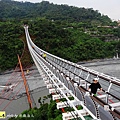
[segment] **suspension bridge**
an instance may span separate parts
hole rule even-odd
[[[62,109],[66,107],[70,107],[74,109],[73,111],[69,112],[67,112],[63,111],[62,115],[62,119],[65,120],[76,119],[80,119],[85,120],[86,116],[90,116],[90,120],[120,120],[120,93],[119,95],[120,87],[120,80],[114,77],[112,77],[88,68],[77,64],[58,57],[47,52],[43,50],[38,47],[33,43],[29,34],[28,27],[29,26],[24,26],[27,43],[29,50],[30,53],[35,64],[37,68],[38,69],[34,71],[37,73],[37,76],[33,78],[25,73],[26,75],[26,79],[28,79],[28,83],[30,88],[30,93],[34,92],[35,91],[39,92],[47,86],[47,90],[48,89],[50,94],[52,94],[52,98],[53,100],[57,100],[57,109]],[[15,99],[19,100],[22,96],[26,96],[26,92],[20,72],[17,67],[13,73],[16,75],[12,75],[6,86],[4,83],[0,83],[2,84],[0,88],[1,92],[0,106],[1,110],[5,110],[10,103]],[[94,96],[88,89],[89,86],[96,77],[99,79],[99,83],[100,83],[103,89],[103,91],[98,90],[97,92],[97,96]],[[63,98],[67,99],[65,100],[67,101],[62,102],[58,100],[62,99]],[[3,104],[5,99],[8,100],[6,105],[4,104]],[[78,106],[82,106],[82,109],[78,110]],[[13,79],[12,77],[17,78],[13,80],[11,79]],[[45,54],[45,57],[43,57],[43,54]],[[34,78],[34,81],[30,80]],[[73,99],[69,99],[71,96]],[[32,74],[31,72],[28,74]],[[41,83],[40,79],[42,79]]]

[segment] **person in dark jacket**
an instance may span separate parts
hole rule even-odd
[[[93,80],[93,84],[92,82],[88,89],[89,91],[91,88],[91,93],[92,93],[96,96],[97,91],[98,87],[102,92],[102,88],[98,81],[98,78],[94,78]]]

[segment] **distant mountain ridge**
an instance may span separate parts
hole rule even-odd
[[[104,21],[111,22],[111,20],[108,16],[102,15],[97,10],[95,11],[91,8],[86,9],[84,8],[80,8],[72,6],[64,5],[55,5],[57,4],[50,3],[47,1],[43,1],[40,3],[21,2],[19,2],[11,0],[1,0],[0,3],[0,19],[9,19],[14,18],[18,19],[29,18],[44,17],[48,19],[55,20],[62,20],[75,22],[86,21],[96,20],[102,22],[106,22]]]
[[[65,5],[58,5],[44,1],[40,3],[21,2],[17,2],[12,0],[0,0],[0,71],[8,70],[15,67],[18,61],[17,54],[21,55],[23,51],[24,45],[21,39],[21,37],[23,38],[24,33],[23,24],[28,24],[30,33],[35,39],[35,44],[42,49],[50,53],[65,59],[73,62],[77,62],[87,60],[106,58],[111,58],[116,55],[116,50],[120,55],[120,29],[118,25],[117,27],[117,22],[112,22],[108,16],[101,15],[98,11],[94,11],[92,8],[88,8],[88,9]],[[23,62],[26,66],[26,57]],[[109,40],[108,43],[104,41]]]

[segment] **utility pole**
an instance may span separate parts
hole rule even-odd
[[[22,73],[22,77],[23,79],[26,92],[29,105],[30,109],[32,108],[32,103],[30,95],[28,88],[27,81],[25,77],[24,73],[20,59],[19,55],[18,54],[18,59],[20,66],[21,71]]]

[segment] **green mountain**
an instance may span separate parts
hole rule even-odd
[[[58,5],[51,3],[47,2],[49,1],[44,1],[40,3],[21,2],[18,2],[11,0],[1,0],[0,3],[0,19],[4,19],[17,18],[17,19],[30,18],[44,17],[51,20],[62,20],[76,22],[85,21],[89,21],[94,20],[102,22],[111,22],[110,18],[107,16],[102,15],[96,10],[95,12],[92,8],[84,9],[86,8],[81,8],[65,5]]]
[[[117,26],[117,22],[112,22],[108,16],[101,15],[98,11],[95,11],[91,8],[88,9],[75,7],[66,5],[57,5],[44,1],[40,3],[20,2],[13,1],[9,0],[1,0],[0,3],[0,72],[8,69],[15,68],[18,62],[17,58],[17,54],[21,55],[23,52],[25,42],[24,33],[23,24],[29,24],[29,31],[32,36],[36,39],[34,41],[36,45],[45,50],[51,53],[63,58],[71,61],[76,62],[87,60],[106,58],[110,58],[116,55],[116,50],[120,55],[120,27]],[[29,57],[24,50],[25,55],[23,60],[25,65],[29,62]],[[22,36],[23,42],[21,39]]]

